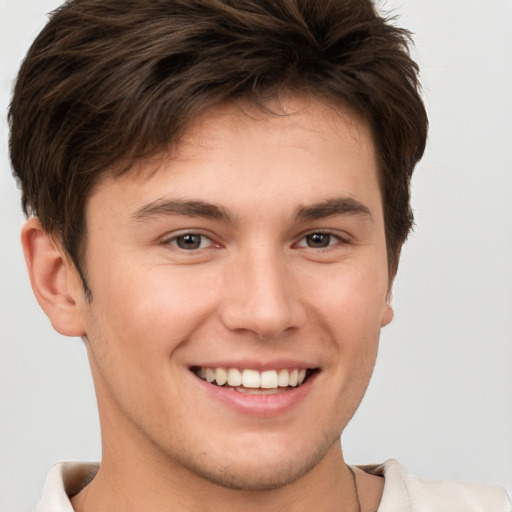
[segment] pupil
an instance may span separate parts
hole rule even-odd
[[[329,245],[330,239],[330,235],[321,233],[313,233],[315,234],[308,235],[307,238],[308,245],[311,247],[319,248],[326,247]]]
[[[193,250],[199,248],[201,244],[201,235],[187,234],[189,235],[184,235],[177,238],[176,242],[178,246],[183,249]]]

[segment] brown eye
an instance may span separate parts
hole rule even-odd
[[[328,233],[313,233],[305,236],[305,241],[307,246],[313,248],[324,248],[332,245],[333,241],[333,236]]]
[[[193,250],[198,249],[201,245],[201,241],[202,237],[200,235],[188,234],[176,238],[176,243],[179,248],[187,250]]]
[[[186,251],[191,251],[203,248],[208,246],[212,243],[210,239],[203,235],[192,233],[188,233],[186,234],[177,236],[173,238],[166,243],[168,243]]]

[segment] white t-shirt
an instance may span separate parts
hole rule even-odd
[[[494,486],[463,483],[452,481],[432,481],[408,474],[396,460],[391,459],[380,465],[360,466],[363,471],[385,477],[384,492],[377,512],[512,512],[512,506],[506,492],[501,488]],[[98,468],[98,463],[63,462],[53,466],[48,475],[42,498],[35,512],[74,512],[68,496],[74,495],[92,479]]]

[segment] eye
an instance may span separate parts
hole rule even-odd
[[[329,232],[315,232],[307,235],[302,238],[297,244],[298,247],[305,247],[321,249],[334,245],[340,242],[341,238]]]
[[[214,246],[215,245],[213,241],[205,235],[194,233],[186,233],[181,235],[175,236],[165,241],[166,244],[174,246],[185,251],[192,251],[205,248]]]

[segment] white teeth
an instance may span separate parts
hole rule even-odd
[[[210,368],[206,368],[205,371],[205,377],[208,383],[209,382],[213,382],[215,379],[215,372],[214,370]]]
[[[201,367],[196,372],[197,376],[210,383],[215,383],[219,386],[227,385],[234,388],[258,389],[267,390],[275,390],[279,388],[295,387],[302,384],[306,377],[307,370],[303,368],[272,370],[268,370],[261,372],[251,369],[240,370],[235,368],[207,368]]]
[[[245,369],[242,373],[242,383],[243,387],[248,388],[260,388],[260,376],[259,372],[255,370]]]
[[[227,372],[227,381],[228,385],[234,387],[241,386],[242,384],[242,375],[240,371],[238,369],[230,368]]]
[[[281,387],[288,387],[289,383],[289,374],[288,370],[284,369],[279,371],[278,378],[278,385]]]
[[[266,389],[273,389],[278,387],[278,379],[277,372],[274,370],[268,370],[270,371],[265,371],[261,373],[261,386],[259,387]]]
[[[228,380],[228,376],[227,371],[223,368],[216,368],[215,371],[215,380],[217,384],[217,385],[221,386],[225,384]]]

